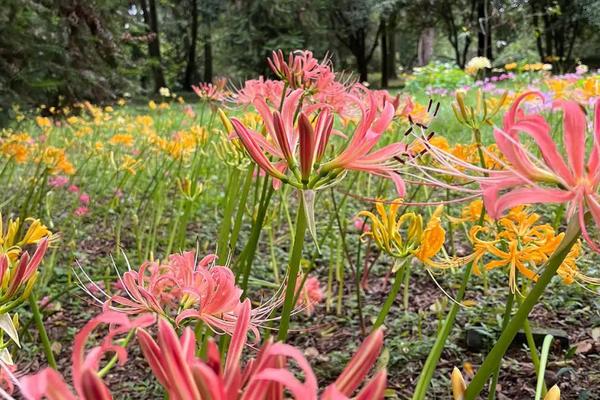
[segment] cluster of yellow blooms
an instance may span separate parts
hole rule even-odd
[[[467,205],[458,218],[448,217],[452,224],[462,223],[470,225],[467,236],[473,247],[471,254],[461,257],[452,257],[445,255],[444,248],[447,233],[442,224],[443,206],[438,206],[425,226],[422,216],[413,212],[398,215],[403,200],[397,199],[386,208],[382,201],[375,204],[377,214],[369,211],[361,211],[358,215],[369,219],[373,227],[362,236],[370,236],[381,250],[392,257],[398,259],[414,256],[429,267],[441,269],[457,267],[472,261],[475,274],[480,274],[482,269],[489,270],[506,267],[511,291],[518,292],[517,275],[535,282],[538,278],[537,270],[545,263],[561,242],[564,233],[557,233],[551,225],[539,223],[540,216],[523,206],[515,207],[504,217],[495,222],[484,214],[483,224],[479,224],[483,206],[481,200],[477,200]],[[600,279],[587,277],[578,270],[576,262],[582,250],[581,243],[576,243],[558,270],[558,274],[567,285],[577,281],[588,283],[600,284]]]
[[[404,213],[398,217],[398,212],[402,204],[402,199],[397,199],[390,203],[387,210],[382,201],[375,204],[377,215],[369,211],[361,211],[358,215],[369,219],[371,223],[371,229],[365,232],[362,236],[370,236],[381,250],[393,257],[399,259],[414,256],[426,265],[435,268],[447,268],[459,266],[469,261],[465,258],[456,258],[441,260],[436,256],[442,251],[446,238],[446,232],[442,225],[443,206],[438,206],[429,218],[428,222],[424,224],[422,216],[413,212]]]
[[[66,116],[64,120],[54,120],[50,117],[36,116],[35,123],[42,130],[42,135],[35,139],[25,131],[4,130],[0,142],[0,154],[9,160],[19,164],[30,162],[40,163],[46,168],[49,174],[60,174],[71,175],[76,172],[76,168],[68,154],[82,155],[82,149],[89,148],[92,155],[107,158],[118,171],[125,171],[133,175],[140,165],[141,158],[151,152],[164,155],[177,160],[188,159],[193,152],[207,141],[208,129],[178,111],[177,118],[165,117],[155,121],[155,117],[147,114],[141,115],[123,113],[110,107],[98,107],[84,101],[71,108],[55,109],[43,109],[51,114],[59,114]],[[70,114],[77,109],[78,115]]]
[[[29,297],[39,276],[38,267],[50,243],[58,239],[39,220],[30,218],[25,220],[29,225],[25,230],[25,225],[19,219],[13,220],[8,220],[5,227],[2,221],[2,216],[0,215],[0,354],[0,361],[12,366],[12,359],[8,347],[8,343],[3,336],[5,332],[15,343],[19,344],[19,339],[17,331],[19,323],[17,314],[9,315],[12,311]],[[31,256],[23,250],[30,245],[37,245],[35,253]]]
[[[597,76],[590,76],[580,81],[576,81],[565,79],[556,78],[546,79],[544,83],[548,90],[552,92],[555,99],[563,99],[574,100],[584,104],[594,98],[600,97],[600,76],[596,75]]]
[[[559,245],[565,233],[557,233],[551,225],[539,223],[540,215],[523,206],[516,207],[510,210],[506,216],[495,222],[486,217],[482,225],[478,224],[483,206],[481,200],[476,200],[463,209],[461,218],[452,218],[453,223],[466,222],[473,224],[468,230],[468,237],[473,247],[472,257],[474,272],[479,275],[481,268],[488,270],[498,268],[506,268],[509,276],[509,284],[511,291],[518,292],[517,281],[517,276],[520,275],[529,280],[534,281],[538,279],[538,269],[544,264]],[[580,272],[577,267],[576,262],[582,250],[581,244],[577,242],[559,268],[558,273],[566,284],[572,284],[575,280],[587,283],[599,284],[600,280],[588,277]]]

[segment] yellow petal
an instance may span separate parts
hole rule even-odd
[[[454,400],[464,400],[464,394],[466,389],[466,385],[462,375],[458,368],[454,367],[451,377],[452,391]]]
[[[560,390],[558,386],[556,385],[554,385],[547,393],[545,397],[544,396],[544,400],[560,400]]]

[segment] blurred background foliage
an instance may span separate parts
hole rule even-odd
[[[600,0],[230,0],[3,0],[0,10],[0,106],[6,118],[14,105],[63,105],[78,101],[109,102],[121,97],[153,94],[162,86],[185,92],[198,81],[211,81],[217,76],[226,76],[234,86],[245,79],[268,74],[264,60],[273,49],[311,49],[319,58],[329,54],[339,71],[347,71],[356,79],[384,87],[404,85],[403,75],[416,67],[433,63],[427,68],[451,71],[449,79],[461,79],[461,69],[472,56],[487,56],[497,67],[509,62],[552,62],[555,72],[569,72],[581,62],[595,68],[600,65]]]

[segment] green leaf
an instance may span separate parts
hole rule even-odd
[[[0,329],[8,334],[8,335],[20,348],[20,344],[18,334],[12,319],[8,313],[3,313],[5,314],[0,314]]]

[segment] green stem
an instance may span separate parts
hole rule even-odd
[[[535,370],[539,372],[540,368],[540,359],[535,342],[530,324],[529,323],[528,319],[525,319],[523,326],[523,330],[524,330],[527,342],[530,352],[531,358],[535,368]],[[545,382],[543,382],[543,391],[544,395],[547,392],[547,388]],[[543,376],[541,379],[543,380]]]
[[[383,323],[391,308],[396,298],[402,283],[403,279],[403,275],[406,271],[409,258],[407,258],[398,269],[394,278],[394,281],[387,298],[374,324],[372,329],[373,331],[380,327]]]
[[[545,396],[547,393],[547,391],[544,379],[545,371],[546,367],[551,344],[553,340],[553,336],[549,334],[545,336],[542,347],[542,352],[541,356],[540,365],[538,369],[538,379],[536,387],[536,393],[535,400],[540,400],[541,396]]]
[[[577,218],[573,218],[570,222],[565,235],[559,246],[550,258],[547,263],[544,271],[515,314],[486,358],[468,387],[465,393],[465,400],[474,400],[479,394],[483,388],[487,380],[501,360],[504,354],[512,342],[517,332],[522,326],[530,312],[537,303],[539,299],[573,246],[577,241],[580,235],[580,227]]]
[[[463,299],[472,270],[473,265],[472,262],[467,265],[459,291],[444,322],[442,327],[438,332],[435,343],[431,350],[425,363],[413,395],[413,400],[425,400],[428,387],[436,367],[438,361],[445,346],[446,341],[454,324],[455,319],[460,307],[460,303]]]
[[[409,288],[411,271],[411,267],[410,263],[408,263],[405,268],[404,280],[403,289],[403,308],[406,313],[408,311],[409,299],[409,292],[410,294]]]
[[[57,368],[57,364],[52,350],[50,341],[48,336],[43,322],[42,316],[37,303],[37,298],[33,294],[29,296],[29,303],[33,316],[34,321],[39,333],[45,355],[49,366],[56,370]]]
[[[260,198],[259,207],[256,218],[252,227],[250,238],[246,246],[239,259],[240,270],[242,279],[241,288],[243,291],[243,296],[245,297],[252,265],[253,263],[261,233],[264,223],[267,209],[270,203],[271,198],[274,192],[273,188],[267,176],[265,178],[262,194]]]
[[[307,222],[303,198],[304,197],[300,196],[293,246],[288,267],[288,281],[285,293],[284,305],[282,311],[278,337],[279,340],[286,341],[291,314],[294,307],[295,289],[304,243],[305,234],[307,227]]]
[[[503,318],[502,325],[502,331],[504,331],[510,319],[512,311],[514,300],[514,293],[511,291],[509,291]],[[497,381],[498,383],[500,369],[500,365],[498,365],[493,375],[489,390],[488,400],[495,400]]]
[[[233,195],[238,189],[238,184],[240,173],[240,169],[234,168],[230,175],[229,185],[223,202],[224,204],[224,214],[218,234],[217,251],[218,260],[222,263],[226,261],[229,250],[227,245],[230,233],[231,223],[231,219],[237,197]]]
[[[105,377],[116,364],[118,360],[118,356],[115,354],[103,368],[98,372],[98,376],[101,378]],[[135,335],[136,329],[132,329],[123,340],[122,344],[121,345],[122,347],[126,347],[133,337]]]
[[[249,167],[245,180],[245,181],[239,201],[237,210],[232,231],[230,238],[230,243],[231,251],[234,252],[235,251],[240,230],[242,225],[244,213],[246,209],[246,204],[248,195],[253,179],[254,165]]]

